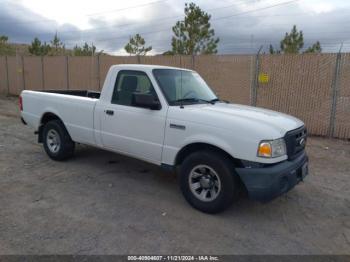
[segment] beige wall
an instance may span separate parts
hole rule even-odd
[[[231,101],[235,103],[245,104],[249,104],[250,100],[250,91],[252,80],[252,69],[254,57],[246,55],[222,55],[212,56],[206,55],[208,56],[200,56],[195,58],[195,69],[207,82],[214,90],[220,98]]]
[[[342,56],[340,67],[338,87],[338,93],[336,106],[335,129],[335,136],[341,138],[350,138],[350,54],[346,54]]]
[[[38,90],[49,89],[68,89],[75,90],[80,89],[99,90],[103,87],[104,79],[110,66],[116,64],[135,64],[139,63],[164,65],[194,69],[201,75],[221,98],[236,103],[249,105],[251,103],[257,75],[255,55],[204,55],[202,56],[149,56],[137,58],[133,56],[67,57],[62,56],[54,57],[7,57],[9,89],[10,94],[17,95],[24,89]],[[303,54],[301,55],[261,55],[259,59],[259,73],[267,74],[269,78],[268,83],[257,83],[257,106],[268,108],[293,115],[303,120],[306,124],[310,133],[316,135],[329,135],[334,86],[338,86],[338,95],[336,101],[336,111],[334,123],[334,136],[340,138],[350,138],[350,54],[342,54],[339,75],[335,83],[336,54]],[[0,93],[7,94],[6,59],[0,56]]]
[[[7,58],[8,66],[9,86],[9,93],[13,95],[18,95],[24,88],[22,60],[20,56],[16,56],[18,57],[9,57]]]
[[[260,72],[268,74],[270,79],[267,84],[259,84],[258,89],[257,102],[257,106],[265,107],[296,116],[306,122],[309,132],[316,135],[327,135],[330,120],[331,104],[332,100],[331,95],[331,90],[335,64],[335,55],[322,55],[262,55],[261,60]]]
[[[68,57],[69,61],[69,83],[70,89],[80,89],[98,90],[97,81],[96,82],[97,76],[97,72],[96,61],[97,57]]]
[[[43,61],[44,67],[44,89],[49,90],[47,89],[52,89],[63,90],[69,88],[70,88],[68,81],[67,72],[67,65],[68,57],[62,56],[58,56],[54,57],[44,57]],[[69,65],[68,68],[69,70]]]
[[[40,57],[36,57],[32,56],[34,57],[23,57],[24,67],[25,85],[25,89],[32,90],[42,90],[44,89],[43,85],[42,58]]]

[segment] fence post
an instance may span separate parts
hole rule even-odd
[[[100,56],[98,53],[97,58],[97,77],[98,85],[98,89],[101,90],[101,86],[100,75]]]
[[[44,58],[45,57],[41,56],[41,68],[42,82],[42,89],[45,90],[45,82],[44,67]]]
[[[339,90],[339,78],[341,63],[341,47],[336,58],[336,62],[335,66],[334,75],[332,81],[332,100],[331,111],[329,127],[328,134],[329,137],[334,137],[334,133],[336,117],[337,103],[338,94]]]
[[[70,57],[66,56],[66,82],[67,90],[71,89],[70,88],[69,83],[69,58]]]
[[[25,77],[25,73],[24,58],[22,54],[21,58],[22,68],[22,76],[23,86],[23,90],[27,89],[26,88]]]
[[[195,70],[195,56],[196,55],[192,54],[191,59],[192,57],[191,62],[192,66],[191,64],[193,70]]]
[[[257,104],[257,97],[258,81],[260,65],[260,53],[263,47],[264,46],[260,46],[260,47],[256,55],[255,60],[255,66],[253,80],[253,84],[251,90],[251,104],[252,106],[256,106]]]
[[[16,48],[16,57],[15,61],[16,61],[15,67],[16,79],[15,88],[16,90],[14,95],[17,95],[18,90],[19,86],[19,72],[20,74],[19,63],[18,48]]]
[[[256,71],[255,68],[255,61],[256,55],[251,55],[250,68],[250,93],[249,102],[252,107],[253,103],[253,93],[254,88]]]
[[[11,95],[10,94],[10,90],[9,77],[9,73],[8,62],[8,58],[6,55],[5,57],[6,72],[7,88],[7,96]]]

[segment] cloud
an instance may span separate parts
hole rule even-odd
[[[285,32],[289,32],[294,24],[304,32],[305,48],[319,40],[325,51],[337,51],[341,42],[345,42],[343,51],[350,51],[350,32],[345,30],[343,25],[347,24],[350,13],[349,9],[350,5],[344,7],[344,3],[319,1],[313,0],[306,5],[295,3],[268,8],[282,2],[274,0],[218,1],[211,0],[207,1],[198,0],[197,3],[212,16],[211,22],[216,34],[220,38],[219,53],[255,53],[262,44],[266,52],[270,43],[277,47]],[[93,42],[99,50],[104,50],[113,54],[123,54],[123,48],[130,36],[139,33],[146,39],[146,44],[153,46],[153,53],[161,53],[170,49],[170,44],[172,33],[171,29],[175,22],[183,17],[184,1],[170,0],[142,7],[136,10],[132,9],[114,13],[111,11],[106,17],[102,12],[97,15],[87,16],[88,29],[82,30],[77,25],[70,23],[59,23],[35,12],[18,2],[5,1],[0,8],[0,34],[8,35],[11,41],[16,42],[30,43],[34,37],[38,37],[43,41],[49,42],[56,31],[69,49],[76,44],[89,43]]]
[[[5,2],[1,4],[0,13],[0,20],[2,21],[0,24],[0,34],[9,36],[11,42],[20,43],[29,43],[36,37],[40,38],[43,42],[45,41],[47,42],[51,40],[56,30],[68,30],[72,32],[71,37],[75,31],[75,33],[79,31],[78,28],[73,25],[69,24],[58,25],[58,23],[53,20],[51,20],[39,15],[15,2]]]
[[[331,11],[335,10],[336,7],[335,7],[334,3],[322,1],[308,0],[310,1],[304,2],[301,4],[299,4],[300,8],[304,9],[305,11],[314,13],[318,14],[331,12]]]
[[[227,53],[235,52],[244,53],[256,52],[262,44],[264,48],[263,51],[268,52],[268,46],[271,44],[278,48],[280,40],[284,37],[285,33],[290,31],[293,25],[297,25],[297,29],[304,31],[304,47],[306,48],[319,40],[325,51],[332,52],[338,51],[341,42],[345,42],[343,51],[350,50],[350,37],[349,32],[342,26],[347,23],[350,12],[350,9],[340,9],[335,8],[325,13],[311,13],[298,4],[292,4],[277,6],[270,9],[262,9],[266,7],[273,5],[273,1],[268,4],[261,5],[257,8],[256,6],[246,7],[242,15],[238,15],[229,19],[225,19],[214,21],[218,17],[225,17],[228,13],[239,14],[241,11],[234,12],[228,11],[224,14],[214,14],[212,24],[220,38],[220,52]],[[248,13],[248,10],[256,10],[258,11]]]

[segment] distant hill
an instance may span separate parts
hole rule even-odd
[[[22,56],[34,56],[29,51],[30,44],[17,43],[1,42],[0,40],[0,56],[15,56],[16,54]],[[78,54],[74,53],[73,49],[62,49],[60,48],[57,52],[53,49],[46,55],[51,56],[60,56],[64,55],[71,56],[80,56],[78,55],[86,56],[86,54]],[[96,51],[95,55],[109,55],[101,51]]]
[[[29,45],[25,44],[13,43],[0,43],[0,56],[6,56],[4,55],[12,56],[16,55],[16,52],[19,55],[30,55],[29,51],[28,50]]]
[[[16,54],[26,56],[32,56],[28,49],[30,46],[29,44],[17,43],[5,43],[7,44],[0,45],[0,56],[15,56]],[[64,54],[59,54],[62,55],[72,55],[72,50],[70,49],[65,49]]]
[[[14,55],[15,53],[16,55],[16,50],[19,55],[30,55],[30,54],[28,50],[29,45],[27,44],[13,43],[9,43],[9,44],[15,51]]]

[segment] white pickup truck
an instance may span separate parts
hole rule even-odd
[[[196,71],[170,67],[149,65],[114,65],[109,70],[101,93],[86,91],[22,91],[20,98],[20,108],[23,123],[33,127],[48,156],[54,160],[63,160],[73,156],[75,143],[80,143],[90,145],[133,157],[170,169],[178,171],[180,187],[186,200],[194,207],[204,212],[215,213],[223,210],[231,204],[240,188],[245,189],[251,199],[267,201],[291,189],[308,174],[308,158],[305,152],[306,129],[302,121],[288,115],[268,110],[220,101]]]

